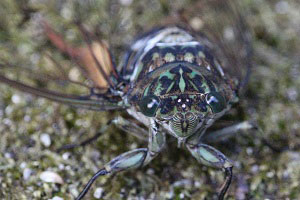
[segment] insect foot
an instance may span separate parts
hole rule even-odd
[[[187,147],[191,153],[197,160],[199,162],[207,166],[214,167],[216,168],[225,170],[225,181],[220,190],[218,197],[219,200],[223,200],[226,193],[231,183],[232,177],[232,171],[233,165],[231,161],[223,154],[219,151],[212,147],[208,145],[200,143],[201,144],[193,145],[187,145]]]
[[[95,180],[100,176],[112,173],[117,173],[117,172],[142,166],[147,155],[148,151],[146,148],[141,148],[139,149],[135,149],[131,151],[122,154],[115,158],[105,165],[105,167],[97,172],[89,181],[86,185],[85,187],[76,199],[77,200],[83,199],[83,198],[86,194]]]

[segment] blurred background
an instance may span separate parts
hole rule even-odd
[[[233,182],[228,193],[228,199],[280,199],[287,200],[300,199],[299,185],[300,179],[300,107],[299,103],[300,77],[300,2],[296,0],[240,0],[239,11],[245,17],[253,36],[252,44],[254,49],[253,70],[246,91],[239,104],[219,122],[225,126],[247,120],[255,120],[261,130],[242,132],[232,138],[213,145],[233,160],[235,165]],[[87,146],[57,153],[57,149],[67,144],[77,143],[91,137],[110,119],[121,114],[120,112],[96,112],[76,109],[16,91],[0,83],[0,199],[71,199],[77,196],[90,177],[107,162],[116,156],[130,149],[146,146],[146,143],[113,127],[106,131],[98,140]],[[156,0],[152,1],[122,0],[85,1],[47,0],[0,0],[0,59],[8,61],[12,64],[6,75],[12,77],[17,77],[24,82],[31,82],[32,74],[23,75],[23,71],[19,70],[18,66],[51,73],[49,59],[40,59],[42,53],[50,54],[61,66],[73,65],[68,59],[49,45],[37,21],[42,18],[51,24],[55,30],[75,45],[82,43],[82,38],[73,22],[77,18],[109,44],[118,64],[130,41],[140,34],[164,22],[175,22],[178,15],[183,14],[187,24],[195,29],[201,29],[202,20],[196,8],[202,2],[194,0]],[[176,141],[169,136],[166,149],[150,164],[144,168],[98,179],[88,194],[89,199],[216,199],[216,190],[223,182],[223,172],[200,165],[185,149],[178,149]],[[67,87],[66,92],[79,93],[83,91],[75,87]],[[38,82],[39,87],[54,87],[42,82]],[[5,65],[0,62],[0,70]],[[78,71],[70,72],[77,76]]]

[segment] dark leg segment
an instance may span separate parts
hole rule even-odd
[[[95,180],[100,176],[113,173],[117,173],[121,171],[138,168],[147,165],[152,159],[156,157],[161,150],[165,143],[165,135],[160,131],[157,123],[153,122],[150,129],[149,140],[148,148],[141,148],[132,150],[122,154],[118,156],[105,165],[103,169],[99,170],[89,181],[83,190],[80,194],[76,199],[79,200],[83,198],[86,194]]]
[[[116,173],[121,171],[139,167],[143,165],[144,162],[147,155],[148,151],[145,147],[140,149],[136,149],[122,154],[115,158],[105,165],[105,167],[97,172],[89,181],[86,185],[82,192],[80,194],[75,200],[79,200],[83,198],[86,194],[95,180],[100,176],[112,173]]]
[[[99,132],[98,132],[93,136],[79,143],[72,144],[68,144],[61,147],[57,149],[57,152],[62,152],[60,151],[68,150],[87,145],[97,140],[109,127],[112,124],[116,125],[117,127],[118,128],[144,141],[147,141],[148,134],[147,130],[141,127],[133,121],[131,121],[127,120],[120,116],[115,118],[114,119],[107,122],[108,123],[104,125]]]
[[[231,161],[230,160],[226,158],[226,156],[219,151],[214,148],[210,146],[205,144],[200,143],[197,145],[191,145],[187,144],[187,147],[191,153],[197,160],[199,162],[207,166],[214,167],[216,168],[225,170],[225,181],[220,190],[218,197],[219,200],[223,200],[226,193],[231,183],[232,177],[232,169],[233,165]]]
[[[86,185],[82,192],[80,194],[76,199],[77,200],[79,200],[83,198],[86,194],[95,180],[100,176],[105,175],[108,173],[105,169],[102,169],[98,171],[89,181]]]

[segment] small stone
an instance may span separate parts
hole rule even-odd
[[[250,147],[249,146],[246,150],[246,151],[248,155],[252,155],[253,153],[253,149]]]
[[[104,188],[99,187],[97,188],[96,189],[93,195],[95,197],[93,198],[100,199],[101,198],[104,190],[102,189]]]
[[[4,157],[7,158],[13,158],[13,154],[8,152],[6,152],[5,154],[4,152]]]
[[[50,134],[44,133],[40,135],[40,140],[45,147],[49,147],[51,144],[51,139],[49,135]]]
[[[194,186],[198,188],[202,185],[201,184],[199,181],[195,181],[194,185],[196,185]]]
[[[42,191],[35,191],[34,190],[33,195],[35,198],[39,198],[40,199],[42,195],[41,192]]]
[[[174,193],[173,188],[172,190],[166,193],[166,198],[169,199],[173,199],[174,195]]]
[[[65,200],[63,198],[56,196],[51,199],[49,200]]]
[[[29,179],[33,171],[29,168],[25,168],[23,172],[23,178],[25,181]]]
[[[63,153],[62,157],[64,160],[68,160],[70,156],[70,153],[68,152],[64,152],[66,153]]]
[[[290,8],[289,3],[286,1],[283,0],[279,1],[279,2],[275,4],[275,11],[280,14],[287,14],[289,12]]]
[[[179,197],[181,198],[179,199],[184,199],[185,197],[184,193],[180,193]]]
[[[45,171],[40,174],[40,179],[45,182],[52,183],[63,184],[64,182],[62,178],[57,173],[49,171]]]
[[[70,193],[74,196],[78,196],[79,194],[79,192],[75,187],[71,187],[70,189]]]
[[[235,38],[234,31],[232,27],[227,27],[225,28],[223,33],[224,37],[225,38],[230,41],[231,40],[233,40]]]
[[[124,5],[125,6],[130,6],[128,5],[132,4],[133,0],[119,0],[120,4]]]
[[[269,171],[271,172],[267,172],[266,176],[269,178],[273,178],[275,174],[273,171]]]
[[[26,162],[22,162],[20,165],[20,168],[24,169],[24,167],[25,169],[27,165]]]
[[[259,166],[257,165],[253,165],[251,168],[251,172],[253,173],[257,173],[259,170]]]
[[[296,101],[298,97],[298,93],[297,89],[293,87],[294,88],[291,88],[287,89],[287,95],[289,99],[289,100],[294,101]]]
[[[65,169],[65,165],[61,163],[58,165],[59,170],[64,170]]]
[[[150,168],[145,172],[149,175],[154,175],[155,173],[154,169]]]
[[[200,30],[202,29],[203,25],[204,25],[203,20],[202,21],[199,17],[195,17],[191,19],[190,22],[189,22],[192,28],[199,31]]]
[[[12,96],[12,102],[16,104],[22,103],[21,102],[21,97],[19,95],[15,94]]]
[[[31,119],[30,115],[25,115],[24,118],[25,123],[26,122],[30,122],[31,120]]]

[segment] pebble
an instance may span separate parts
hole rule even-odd
[[[71,154],[68,152],[64,152],[66,153],[63,153],[62,157],[64,160],[68,160],[69,159]]]
[[[193,29],[198,30],[198,31],[201,30],[204,25],[204,23],[200,18],[196,17],[192,18],[190,22],[189,22]]]
[[[132,4],[133,0],[119,0],[120,3],[125,6],[130,6],[128,5]]]
[[[49,200],[65,200],[63,198],[56,196],[55,196],[51,199]]]
[[[289,12],[290,8],[289,3],[286,1],[281,0],[280,2],[279,0],[279,2],[275,4],[275,11],[280,14],[287,14]]]
[[[29,168],[25,168],[23,171],[23,178],[25,181],[29,179],[33,171]]]
[[[233,40],[235,38],[234,31],[232,27],[227,27],[225,28],[223,33],[224,37],[225,38],[230,41],[231,40]]]
[[[102,197],[104,189],[103,191],[103,188],[99,187],[97,188],[96,189],[93,195],[95,197],[93,198],[100,199]]]
[[[181,198],[179,199],[184,199],[185,197],[184,193],[180,193],[179,197]]]
[[[51,139],[49,135],[50,134],[44,133],[40,135],[40,140],[45,147],[49,147],[51,144]]]
[[[22,103],[21,102],[21,97],[19,95],[15,94],[14,94],[11,99],[12,99],[12,102],[16,104]]]
[[[40,179],[45,182],[52,183],[63,184],[64,182],[62,178],[57,173],[49,171],[45,171],[40,174]]]

